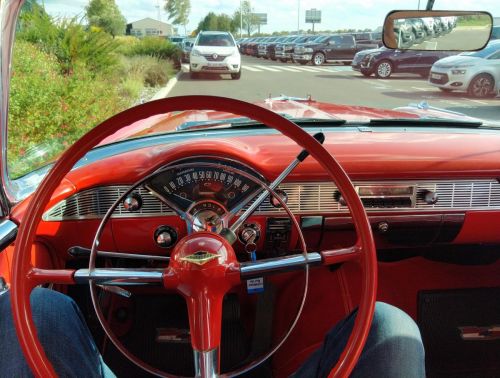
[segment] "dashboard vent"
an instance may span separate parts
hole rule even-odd
[[[128,186],[125,185],[121,186],[115,186],[99,187],[83,191],[75,194],[60,202],[44,214],[43,220],[48,221],[74,220],[93,219],[99,219],[103,217],[116,200],[128,190]],[[175,215],[174,211],[143,188],[138,188],[135,192],[139,194],[143,200],[143,204],[140,210],[136,212],[129,212],[124,209],[122,204],[119,205],[112,217],[117,218],[132,218],[144,216],[167,215]]]
[[[390,199],[383,200],[362,198],[368,211],[430,211],[481,209],[500,209],[500,185],[496,180],[484,179],[482,180],[438,180],[359,182],[355,182],[355,186],[413,185],[416,189],[415,203],[410,203],[400,198],[394,201]],[[90,219],[102,218],[111,205],[129,188],[125,185],[115,186],[97,187],[77,193],[60,202],[45,213],[43,219],[47,221]],[[339,202],[338,190],[334,184],[329,182],[309,183],[293,183],[280,184],[279,188],[285,191],[288,196],[288,205],[291,211],[297,214],[314,214],[347,212],[348,208]],[[175,215],[174,211],[144,189],[140,188],[135,191],[143,198],[143,205],[140,211],[131,213],[126,211],[120,204],[113,217],[127,218]],[[273,207],[267,199],[255,212],[262,214],[286,214],[283,209]],[[437,193],[438,201],[434,204],[427,204],[424,200],[425,193],[431,191]]]

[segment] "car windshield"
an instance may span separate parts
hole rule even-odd
[[[234,42],[232,38],[227,34],[205,34],[201,33],[196,43],[197,46],[234,46]]]
[[[476,57],[482,58],[486,58],[490,55],[498,51],[500,51],[500,41],[496,42],[494,42],[490,43],[490,45],[480,51],[466,52],[461,53],[460,55]]]
[[[434,48],[437,42],[479,27],[473,18],[455,20],[451,17],[435,17],[403,23],[400,38],[405,47],[397,50],[381,48],[382,27],[386,15],[394,9],[424,9],[427,1],[363,1],[273,2],[258,0],[196,2],[188,0],[160,0],[151,2],[118,0],[91,0],[67,1],[63,7],[63,0],[26,0],[17,22],[12,58],[9,106],[7,158],[10,176],[20,189],[35,187],[54,161],[81,136],[111,116],[138,105],[163,98],[199,94],[229,97],[258,104],[294,119],[297,123],[320,119],[328,120],[332,128],[341,120],[348,124],[367,125],[373,119],[445,118],[458,121],[479,119],[484,124],[495,128],[500,122],[498,93],[500,74],[498,61],[489,68],[479,65],[458,70],[439,65],[440,60],[460,54],[456,51],[439,51]],[[219,132],[210,123],[221,118],[233,119],[219,127],[237,127],[240,120],[238,114],[220,114],[212,112],[181,113],[158,115],[129,126],[103,141],[99,148],[170,133],[187,133],[204,128],[207,134]],[[500,13],[497,0],[459,1],[435,0],[435,10],[477,9],[490,12],[497,24]],[[486,58],[500,47],[493,43],[485,49],[460,55]],[[412,46],[428,46],[428,52],[403,51]],[[313,8],[320,12],[315,20],[306,17]],[[259,48],[260,43],[272,43],[268,48]],[[333,35],[337,43],[327,44]],[[485,75],[492,80],[477,81]]]

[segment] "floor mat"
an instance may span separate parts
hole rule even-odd
[[[189,329],[186,304],[182,297],[175,295],[163,296],[138,296],[134,298],[134,319],[138,319],[130,330],[121,340],[126,347],[134,354],[149,364],[171,374],[187,376],[194,376],[194,369],[193,352],[190,343],[168,342],[156,342],[158,328],[185,330]],[[222,336],[221,345],[221,368],[223,372],[232,370],[244,361],[249,352],[249,341],[239,320],[239,305],[236,296],[228,295],[224,301]],[[104,356],[107,363],[118,377],[151,377],[124,358],[110,343]]]
[[[443,291],[424,291],[419,294],[419,308],[418,321],[426,352],[426,368],[428,377],[432,378],[453,377],[481,378],[492,377],[500,377],[500,339],[495,338],[491,330],[493,325],[500,326],[500,288],[483,288],[479,289],[449,290]]]

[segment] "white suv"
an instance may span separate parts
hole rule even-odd
[[[192,78],[196,78],[201,73],[227,74],[231,74],[232,79],[239,79],[241,75],[241,57],[236,43],[231,33],[219,31],[208,31],[199,33],[193,45],[190,55],[190,74]]]

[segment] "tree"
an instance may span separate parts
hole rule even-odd
[[[203,31],[224,31],[233,32],[236,30],[235,26],[231,17],[225,14],[218,14],[218,15],[213,12],[209,12],[199,23],[197,29],[198,32]]]
[[[186,35],[186,26],[188,22],[191,8],[190,0],[165,0],[164,10],[168,13],[169,20],[171,20],[172,24],[177,25],[184,25],[184,32]]]
[[[126,23],[126,19],[121,13],[114,0],[91,0],[86,8],[86,16],[90,26],[99,27],[114,37],[117,35],[121,35],[125,33]]]
[[[244,31],[246,31],[248,36],[259,27],[259,18],[255,14],[249,0],[243,0],[241,4],[241,8],[236,11],[233,16],[233,25],[236,27],[234,28],[240,30],[240,20]],[[239,15],[241,11],[241,16]]]

